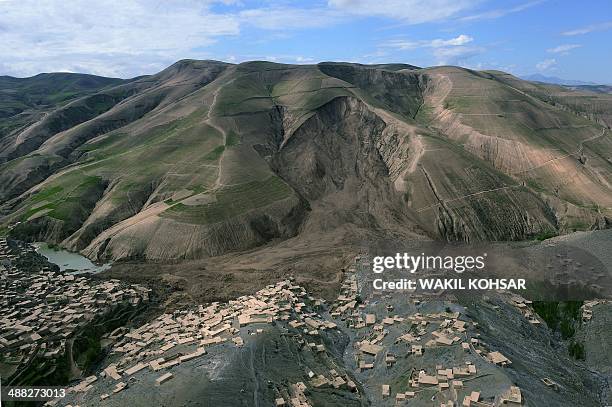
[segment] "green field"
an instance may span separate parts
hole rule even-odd
[[[191,206],[180,203],[175,204],[165,211],[162,216],[183,222],[198,224],[210,224],[224,221],[252,210],[264,207],[278,201],[285,199],[291,195],[291,188],[278,177],[269,177],[268,179],[258,182],[251,182],[239,185],[221,188],[216,194],[216,202],[207,205]]]

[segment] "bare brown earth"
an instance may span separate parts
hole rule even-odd
[[[182,303],[205,303],[215,301],[226,301],[254,292],[288,277],[294,277],[298,283],[320,298],[333,299],[337,295],[342,279],[342,271],[357,251],[356,247],[345,246],[339,243],[315,241],[311,242],[296,242],[290,240],[276,245],[272,243],[264,247],[238,254],[231,254],[204,259],[185,261],[172,264],[164,263],[121,262],[114,264],[111,269],[102,273],[102,277],[117,278],[137,283],[158,284],[171,287],[177,290],[170,299],[168,305],[172,307]]]
[[[316,243],[331,251],[370,239],[429,239],[464,242],[520,240],[584,230],[605,229],[612,223],[612,139],[604,113],[609,94],[597,94],[597,108],[589,115],[583,91],[561,90],[526,82],[499,72],[481,72],[455,67],[418,68],[408,65],[369,66],[343,63],[292,65],[252,62],[235,65],[211,61],[180,61],[162,72],[98,90],[61,105],[45,105],[20,128],[13,117],[2,118],[0,153],[0,206],[3,231],[23,240],[45,240],[98,260],[175,263],[203,259],[230,269],[234,252],[255,263],[257,247],[267,256],[278,245],[277,264],[291,265],[293,254]]]

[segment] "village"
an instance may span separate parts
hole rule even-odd
[[[362,260],[358,257],[353,265],[345,270],[342,289],[337,299],[329,304],[310,295],[290,279],[269,286],[251,296],[244,296],[227,303],[213,303],[162,315],[154,320],[135,329],[119,328],[106,335],[106,339],[112,342],[110,363],[98,374],[88,377],[70,389],[76,400],[92,400],[94,392],[102,404],[138,383],[137,377],[144,372],[155,375],[154,386],[163,387],[176,378],[178,367],[192,360],[208,357],[208,352],[219,346],[238,350],[253,338],[276,326],[281,326],[301,337],[300,342],[306,351],[325,356],[327,350],[321,335],[327,331],[340,330],[350,333],[353,359],[345,368],[325,362],[327,371],[318,367],[304,370],[303,379],[277,391],[275,406],[313,407],[309,399],[309,391],[328,388],[357,393],[362,392],[359,382],[368,390],[368,397],[379,405],[412,405],[416,400],[445,407],[456,406],[478,406],[523,405],[525,401],[521,389],[508,380],[502,371],[512,365],[512,361],[480,338],[478,323],[472,321],[462,312],[443,308],[435,312],[419,311],[436,308],[445,303],[436,295],[413,293],[406,302],[405,307],[391,305],[391,295],[376,291],[368,298],[362,297],[356,271]],[[542,323],[530,307],[530,302],[515,294],[507,293],[506,302],[515,307],[530,324],[537,325]],[[413,366],[402,381],[393,369],[396,363]],[[543,376],[542,384],[554,388],[555,382]],[[99,382],[104,382],[105,392],[95,391]]]
[[[247,337],[261,334],[265,326],[277,321],[286,323],[291,328],[301,330],[312,338],[317,338],[319,331],[337,329],[336,323],[322,320],[311,308],[321,306],[322,301],[308,296],[301,286],[294,285],[289,279],[262,289],[253,296],[245,296],[224,304],[216,303],[191,309],[162,315],[156,319],[133,330],[119,328],[108,334],[105,338],[114,342],[110,354],[117,360],[105,367],[99,376],[91,376],[71,388],[71,392],[85,394],[91,390],[99,379],[113,381],[112,391],[99,395],[99,402],[108,399],[127,388],[132,377],[145,369],[157,375],[155,386],[162,386],[173,378],[172,368],[196,358],[205,357],[208,348],[222,344],[228,344],[234,347],[242,347]],[[297,406],[308,406],[304,393],[307,385],[298,382],[288,388],[285,394],[279,394],[276,400],[276,406],[292,405]],[[315,352],[325,352],[325,347],[321,342],[303,343]],[[337,377],[336,382],[350,385],[350,378]]]
[[[275,385],[274,406],[313,407],[312,392],[330,389],[366,398],[376,405],[434,405],[444,407],[524,405],[526,401],[521,388],[511,381],[504,371],[512,366],[512,360],[482,338],[479,324],[471,319],[463,309],[440,292],[413,292],[404,297],[380,290],[368,291],[359,273],[369,269],[366,255],[359,255],[343,272],[343,280],[339,296],[331,303],[312,296],[291,278],[267,286],[258,292],[226,302],[215,302],[167,312],[139,326],[121,326],[103,335],[101,342],[108,354],[103,366],[68,389],[69,398],[49,401],[47,406],[68,406],[103,405],[133,389],[143,389],[142,374],[153,379],[146,382],[161,390],[188,373],[192,361],[205,360],[211,352],[235,353],[272,329],[279,329],[296,340],[303,352],[310,354],[318,362],[304,365],[301,380]],[[119,306],[136,306],[150,300],[150,289],[143,286],[123,283],[117,280],[96,280],[43,267],[39,270],[21,271],[14,264],[20,253],[8,247],[6,240],[0,240],[0,285],[3,295],[0,305],[0,347],[4,364],[13,366],[13,372],[17,372],[37,358],[53,361],[65,355],[71,345],[71,337],[95,318],[108,313]],[[499,295],[528,325],[539,326],[543,323],[531,307],[531,302],[514,293],[501,291]],[[334,333],[348,336],[348,357],[342,363],[330,356],[329,337]],[[582,311],[582,319],[588,322],[598,301],[585,302]],[[549,377],[540,377],[542,385],[557,390],[558,384]],[[25,245],[18,250],[34,250],[31,246]]]
[[[25,253],[35,251],[32,246],[25,244],[11,249],[5,239],[0,239],[0,291],[2,295],[0,299],[0,348],[4,377],[20,374],[37,359],[49,370],[53,370],[57,360],[64,357],[71,343],[73,336],[97,317],[105,315],[119,306],[136,306],[149,300],[150,289],[137,285],[128,285],[117,280],[101,281],[94,281],[82,276],[54,271],[49,267],[45,266],[38,270],[21,270],[12,263]]]
[[[478,325],[459,312],[446,309],[442,312],[423,313],[419,312],[402,312],[391,305],[391,296],[375,289],[370,300],[361,300],[356,274],[356,268],[352,267],[344,284],[342,293],[332,308],[332,315],[346,320],[348,324],[359,332],[355,347],[355,364],[360,372],[377,371],[369,376],[374,383],[386,374],[379,373],[382,369],[389,370],[402,358],[411,357],[420,368],[412,368],[408,380],[401,384],[391,375],[389,382],[380,384],[380,400],[393,399],[396,405],[410,405],[411,401],[424,396],[429,400],[435,400],[441,406],[479,406],[522,405],[523,400],[520,388],[511,385],[490,400],[484,400],[477,384],[478,374],[476,363],[481,361],[503,368],[513,363],[501,353],[490,349],[479,337]],[[437,351],[442,348],[461,348],[462,363],[447,365],[437,363],[427,366],[417,360],[428,352]],[[439,301],[436,295],[412,292],[408,301],[412,309],[423,307],[429,302]],[[377,313],[373,313],[370,303],[378,303]]]

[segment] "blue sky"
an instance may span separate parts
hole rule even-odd
[[[369,63],[401,62],[424,66],[451,64],[477,69],[500,69],[517,75],[540,74],[602,83],[612,83],[612,1],[515,0],[497,1],[475,0],[325,0],[318,1],[178,0],[102,0],[90,1],[0,0],[0,75],[25,76],[54,71],[84,72],[108,76],[127,77],[154,73],[182,58],[212,59],[234,62],[261,60],[304,64],[330,60]]]

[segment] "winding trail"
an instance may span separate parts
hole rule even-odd
[[[452,202],[487,193],[492,192],[508,189],[514,188],[522,186],[522,184],[516,184],[507,186],[490,189],[468,194],[459,197],[442,200],[441,202],[417,209],[416,212],[422,212],[435,207],[439,206],[443,204]],[[579,145],[579,149],[575,152],[559,157],[549,160],[542,164],[523,171],[512,173],[510,174],[519,174],[532,171],[541,168],[554,162],[571,156],[578,155],[582,154],[583,144],[585,143],[601,137],[605,135],[605,128],[601,134],[582,141]]]
[[[211,115],[217,104],[217,100],[219,92],[224,88],[234,82],[238,78],[235,78],[219,86],[213,93],[213,98],[209,108],[204,122],[216,130],[222,135],[223,141],[222,145],[224,148],[227,144],[227,134],[225,130],[221,127],[217,125],[213,122],[213,116]],[[220,188],[224,186],[221,181],[222,175],[222,166],[223,152],[219,158],[217,175],[213,188],[215,190]]]
[[[457,201],[484,194],[518,187],[523,185],[519,183],[520,184],[509,185],[491,189],[476,192],[453,198],[442,200],[440,202],[416,209],[415,211],[419,213],[438,207],[444,204]],[[581,141],[578,146],[578,148],[575,152],[551,159],[539,165],[533,167],[526,170],[510,173],[512,175],[520,174],[530,172],[544,167],[554,162],[573,156],[580,156],[582,153],[584,148],[584,144],[590,141],[603,137],[606,133],[606,129],[602,129],[601,134],[589,138]],[[446,98],[452,89],[452,82],[450,87],[445,94],[440,98],[439,103],[446,99]],[[523,95],[531,97],[531,96],[517,89],[512,88]],[[473,114],[476,115],[486,115],[484,114]]]
[[[422,212],[429,209],[448,203],[456,201],[483,194],[507,189],[513,188],[521,186],[521,184],[517,184],[515,185],[505,186],[481,191],[454,198],[442,200],[441,202],[417,209],[416,212]]]

